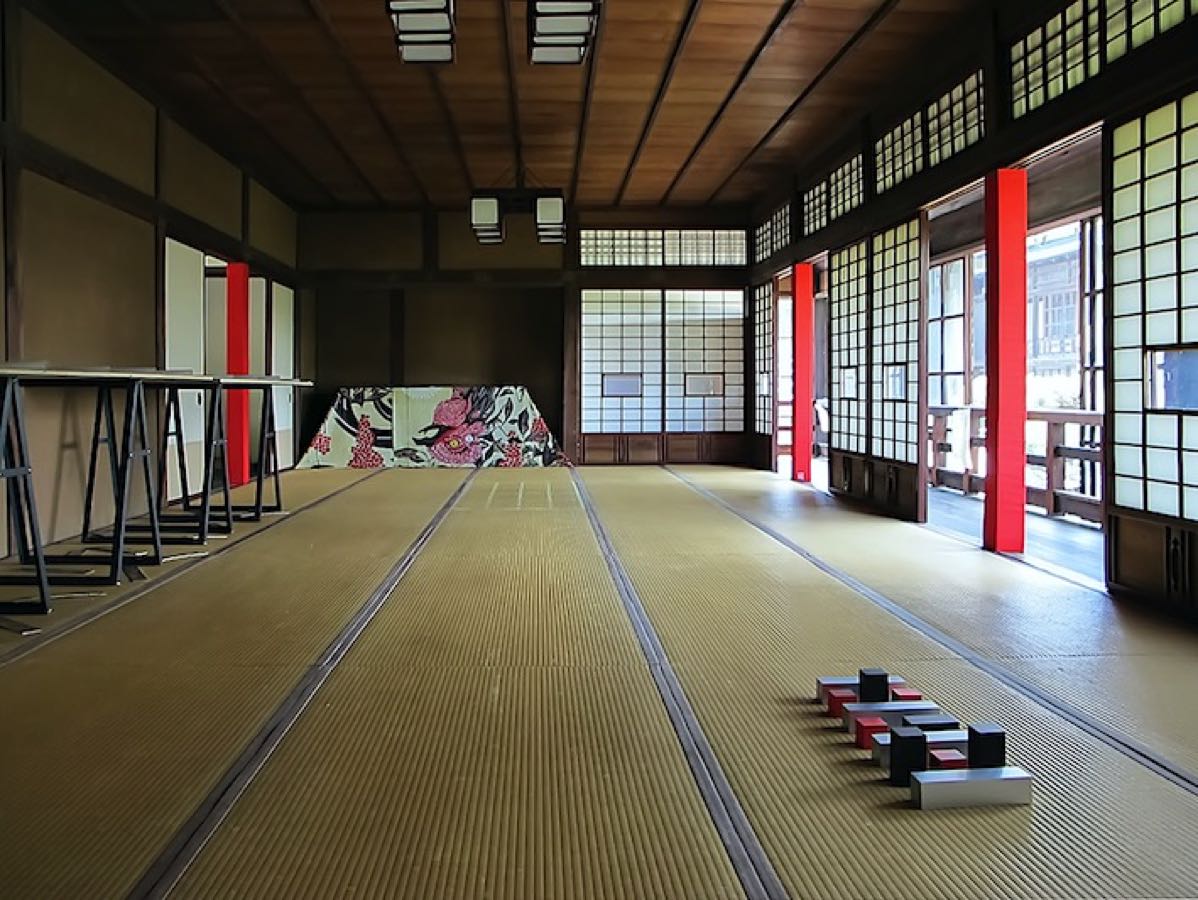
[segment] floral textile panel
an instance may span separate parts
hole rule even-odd
[[[370,388],[343,388],[297,468],[332,468],[541,467],[569,465],[526,388],[518,386],[494,387]]]

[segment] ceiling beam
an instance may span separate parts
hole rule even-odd
[[[660,200],[658,205],[665,205],[712,135],[737,94],[758,62],[761,56],[793,11],[804,0],[785,0],[759,42],[746,60],[733,84],[688,156]]]
[[[324,39],[341,63],[354,86],[366,102],[378,124],[387,137],[397,157],[409,176],[417,191],[423,205],[429,205],[429,197],[424,184],[402,145],[398,134],[390,121],[386,118],[361,74],[348,55],[343,44],[335,31],[331,18],[320,0],[305,0],[309,10],[319,23]]]
[[[509,130],[511,135],[516,169],[516,182],[518,187],[523,187],[525,172],[525,165],[518,109],[518,96],[511,42],[509,15],[510,0],[497,0],[500,9],[505,58],[509,109]]]
[[[671,53],[669,57],[652,104],[646,116],[639,138],[627,167],[614,201],[614,205],[620,205],[656,120],[678,65],[683,49],[696,22],[703,0],[691,0],[686,15],[680,24]]]
[[[587,60],[583,91],[583,100],[577,133],[573,167],[567,200],[572,205],[575,201],[581,172],[582,160],[589,127],[589,121],[593,97],[595,69],[600,47],[603,30],[603,17],[601,13],[596,23],[595,33]]]
[[[386,205],[383,197],[327,123],[310,104],[303,92],[274,58],[270,49],[249,27],[227,0],[211,0],[215,6],[238,33],[253,49],[258,57],[296,104],[316,125],[319,132],[342,157],[354,174],[380,206]]]
[[[428,79],[438,105],[448,127],[451,142],[468,192],[472,194],[475,188],[475,183],[470,170],[459,130],[457,126],[439,74],[436,67],[431,66],[427,68]]]
[[[773,139],[781,129],[838,65],[844,59],[897,7],[899,0],[884,0],[865,23],[852,35],[766,133],[730,172],[705,202],[711,203],[731,182],[751,159]]]
[[[284,160],[328,201],[333,203],[336,199],[321,180],[282,145],[266,130],[253,114],[230,95],[207,65],[193,54],[142,9],[138,0],[116,0],[119,7],[136,20],[150,33],[155,41],[174,48],[178,51],[177,55],[187,61],[194,72],[224,103],[225,108],[236,111],[246,122],[247,130],[259,133],[278,157]]]

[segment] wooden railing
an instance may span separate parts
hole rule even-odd
[[[1101,431],[1103,420],[1102,413],[1074,410],[1029,410],[1028,421],[1046,423],[1045,454],[1027,454],[1027,465],[1045,468],[1045,487],[1027,486],[1027,504],[1042,508],[1050,515],[1070,514],[1094,522],[1101,521],[1102,451]],[[961,438],[952,433],[951,420],[965,410],[957,407],[931,407],[929,411],[931,448],[930,463],[930,484],[955,488],[967,494],[984,491],[984,476],[980,465],[979,450],[985,447],[984,408],[968,408],[967,464],[959,468],[949,468],[948,457]],[[1073,486],[1068,484],[1068,462],[1077,461],[1078,478]],[[1074,442],[1067,440],[1068,426],[1077,426]]]

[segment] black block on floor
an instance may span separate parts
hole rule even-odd
[[[915,714],[902,717],[904,725],[918,728],[924,731],[947,730],[953,730],[961,728],[958,720],[950,716],[942,714]]]
[[[970,726],[968,730],[968,758],[970,768],[991,768],[1006,766],[1006,732],[1001,726],[991,723],[979,723]]]
[[[906,787],[910,785],[912,772],[926,771],[928,756],[926,734],[918,728],[907,726],[901,726],[891,729],[890,773],[890,783],[895,786]]]
[[[890,692],[889,677],[887,672],[878,668],[867,668],[859,670],[859,681],[858,692],[859,702],[870,703],[887,702],[890,698]]]

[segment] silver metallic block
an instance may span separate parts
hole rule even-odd
[[[944,770],[917,772],[912,774],[911,791],[913,805],[920,809],[935,809],[1013,805],[1030,805],[1032,801],[1032,774],[1017,766],[996,768]]]
[[[858,685],[858,676],[824,676],[817,678],[816,698],[822,704],[827,705],[827,690],[838,688],[849,688],[856,689]],[[904,687],[906,683],[904,677],[893,675],[889,675],[889,682],[891,689],[898,687]]]
[[[918,701],[893,701],[881,703],[844,703],[842,720],[843,726],[855,738],[855,719],[859,716],[876,716],[885,720],[889,729],[902,725],[903,716],[914,714],[928,714],[941,712],[939,708],[933,701],[922,700]]]
[[[947,730],[926,732],[928,751],[935,749],[954,749],[967,754],[968,746],[968,732],[964,730]],[[885,732],[872,735],[872,759],[885,770],[889,771],[890,757],[890,746],[891,736],[889,732]]]

